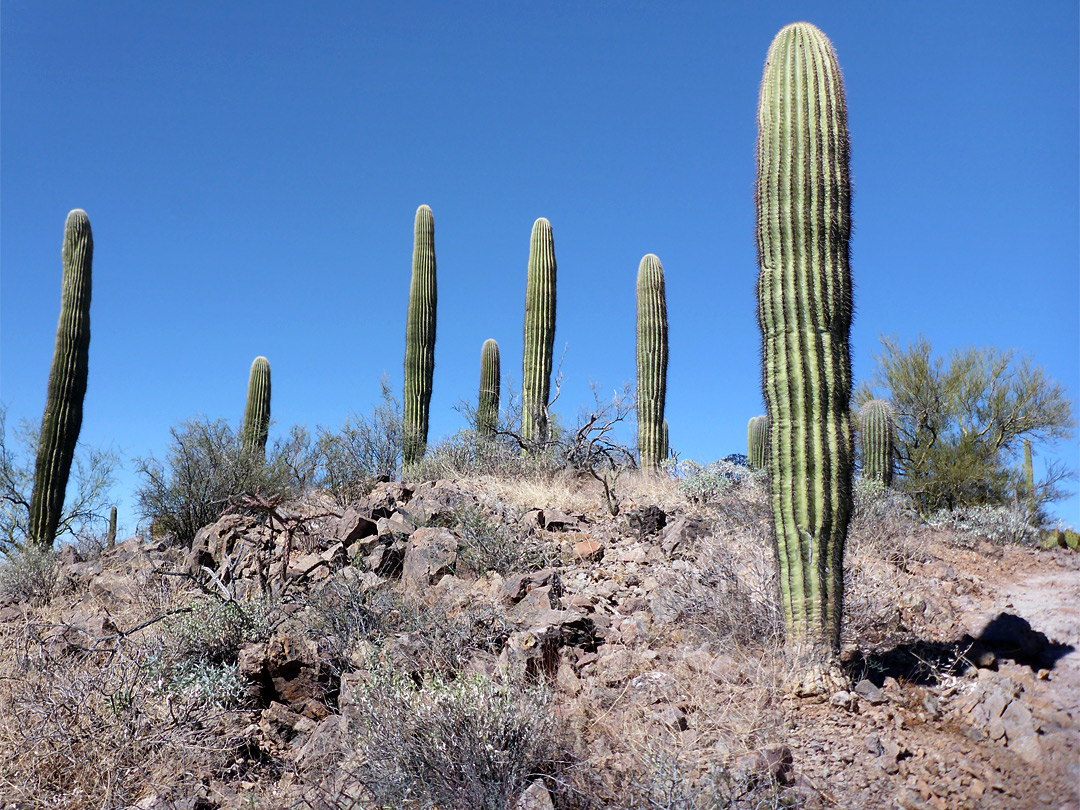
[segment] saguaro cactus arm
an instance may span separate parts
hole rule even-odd
[[[533,443],[547,440],[548,422],[548,407],[553,356],[556,309],[556,265],[552,229],[548,219],[540,218],[534,222],[530,242],[525,309],[522,397],[522,438]]]
[[[266,357],[258,356],[252,363],[250,370],[242,438],[244,448],[247,452],[258,454],[264,457],[270,421],[271,393],[271,374],[269,362]]]
[[[83,404],[87,386],[90,331],[91,273],[93,253],[93,240],[89,219],[84,210],[77,209],[70,212],[66,220],[62,253],[63,268],[61,306],[55,346],[39,440],[30,510],[29,537],[32,543],[44,547],[52,547],[62,513],[66,488],[82,421]]]
[[[843,552],[850,515],[853,444],[849,410],[851,377],[848,341],[852,306],[852,287],[849,269],[850,184],[847,118],[840,70],[830,41],[813,25],[801,22],[781,29],[770,47],[760,91],[756,198],[759,265],[758,312],[763,344],[763,385],[771,430],[768,466],[782,609],[787,631],[787,653],[794,692],[814,694],[846,685],[838,664],[843,588]]]
[[[664,272],[660,260],[654,254],[647,254],[640,262],[637,280],[637,408],[639,456],[642,469],[657,469],[667,456],[667,446],[664,425],[664,415],[666,396],[666,376],[668,360],[668,331]]]
[[[425,452],[428,431],[435,349],[437,296],[433,212],[427,205],[421,205],[416,212],[414,224],[414,243],[406,334],[406,351],[404,367],[404,461],[407,465],[420,460]]]

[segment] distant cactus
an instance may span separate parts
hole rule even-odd
[[[893,473],[893,463],[895,451],[895,426],[890,404],[882,400],[870,400],[863,405],[859,418],[859,428],[862,450],[862,478],[875,482],[887,488],[891,485]]]
[[[500,402],[501,373],[499,348],[495,339],[489,339],[483,344],[481,358],[481,372],[477,418],[477,430],[480,440],[489,440],[494,437],[497,428]]]
[[[660,260],[654,254],[647,254],[640,262],[637,280],[637,398],[638,444],[641,468],[645,470],[657,469],[667,456],[664,415],[666,395],[666,378],[668,359],[668,331],[664,274]]]
[[[767,468],[769,433],[769,421],[767,416],[757,416],[750,419],[748,425],[748,451],[747,456],[748,466],[754,470],[762,470]]]
[[[247,397],[242,435],[243,449],[247,452],[265,458],[265,449],[268,438],[270,419],[271,393],[271,379],[270,366],[267,358],[260,356],[254,359],[250,369]]]
[[[548,436],[548,408],[552,367],[556,312],[556,265],[552,229],[548,219],[538,218],[532,229],[528,267],[525,313],[522,400],[522,438],[530,442],[545,442]]]
[[[409,465],[419,461],[424,455],[427,440],[434,360],[437,297],[433,213],[428,205],[420,205],[415,214],[412,272],[407,319],[404,394],[404,463]]]
[[[1034,499],[1035,488],[1032,453],[1032,448],[1030,440],[1025,439],[1023,444],[1024,456],[1023,472],[1024,480],[1024,490],[1023,497],[1026,501],[1028,511],[1033,513],[1035,510],[1035,497]]]
[[[109,524],[106,540],[106,547],[111,549],[115,546],[117,531],[117,507],[113,505],[110,509]]]
[[[39,547],[52,548],[63,509],[65,493],[81,425],[88,374],[88,351],[90,338],[91,273],[93,252],[93,239],[89,220],[85,211],[77,209],[70,212],[66,221],[62,252],[63,267],[61,309],[40,434],[29,514],[29,540]]]
[[[848,685],[838,662],[843,588],[843,553],[852,507],[853,438],[849,412],[851,377],[849,338],[852,304],[852,282],[849,268],[850,198],[849,148],[844,92],[839,68],[831,43],[815,26],[799,22],[781,29],[770,47],[760,88],[756,191],[758,259],[758,315],[762,336],[763,385],[771,429],[768,465],[782,611],[787,633],[788,685],[796,694],[822,694]]]

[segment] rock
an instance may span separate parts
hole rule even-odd
[[[414,594],[418,594],[446,574],[451,573],[457,560],[458,538],[447,529],[441,528],[426,527],[417,530],[410,539],[405,552],[402,571],[402,579],[405,589]]]
[[[551,531],[580,531],[580,518],[571,516],[554,509],[544,509],[540,515],[541,527]]]
[[[117,633],[117,628],[108,616],[75,611],[64,618],[60,624],[51,628],[42,634],[42,640],[51,655],[63,655],[82,652],[95,649],[111,649],[113,644],[101,645],[105,639]]]
[[[92,579],[89,588],[91,595],[100,600],[109,612],[117,612],[122,605],[130,604],[135,601],[136,593],[135,586],[130,576],[125,576],[114,573],[102,573]]]
[[[666,554],[671,555],[678,551],[687,551],[693,542],[708,534],[707,524],[701,519],[693,517],[684,517],[667,527],[661,539],[661,547]]]
[[[793,784],[792,772],[793,758],[791,750],[787,746],[773,745],[761,751],[752,752],[737,759],[734,764],[733,771],[737,781],[752,786],[759,786],[771,782],[784,786]]]
[[[835,707],[843,709],[847,711],[857,711],[858,707],[858,697],[856,693],[844,691],[838,691],[831,696],[830,700],[830,704]]]
[[[320,720],[329,713],[322,701],[329,684],[329,672],[321,666],[317,645],[313,640],[281,631],[267,643],[247,645],[239,651],[238,663],[241,674],[249,681],[253,694],[264,702],[278,701],[289,709],[311,719]]]
[[[651,505],[639,511],[630,514],[629,519],[631,528],[638,533],[639,539],[658,534],[667,524],[667,515],[661,508],[655,505]]]
[[[450,527],[456,522],[456,513],[464,507],[476,507],[476,497],[471,493],[464,491],[445,481],[421,484],[403,511],[412,522],[419,526],[433,526]]]
[[[370,518],[370,511],[366,517],[358,510],[350,507],[339,520],[336,535],[339,542],[346,546],[365,538],[379,535],[378,526],[376,522]]]
[[[560,664],[556,674],[555,682],[558,689],[563,692],[572,696],[576,696],[581,691],[582,685],[580,680],[569,663],[564,660]]]
[[[878,705],[887,702],[887,698],[883,691],[868,679],[863,679],[856,685],[854,690],[856,694],[872,705]]]
[[[542,780],[537,779],[524,791],[515,806],[515,810],[554,810],[554,805],[550,793]]]
[[[530,614],[516,617],[517,626],[523,629],[511,633],[499,657],[499,667],[510,677],[516,679],[532,679],[543,676],[549,679],[554,679],[560,665],[560,651],[567,647],[579,647],[590,651],[595,650],[598,642],[596,628],[591,618],[580,612],[571,610],[539,609]]]
[[[601,560],[604,554],[604,548],[602,544],[596,541],[584,540],[574,545],[573,552],[573,558],[578,561],[593,562]]]
[[[346,740],[346,721],[343,715],[329,715],[319,722],[306,739],[296,757],[297,766],[302,770],[318,770],[324,768],[327,761],[331,760],[343,750]]]
[[[403,506],[410,501],[414,493],[413,489],[398,482],[380,482],[375,487],[359,504],[358,509],[368,515],[371,519],[376,521],[380,518],[389,518],[399,506]]]
[[[688,721],[686,713],[681,707],[673,706],[669,706],[658,712],[654,712],[652,716],[658,723],[671,730],[680,732],[685,731],[688,727]]]
[[[407,536],[412,534],[416,529],[415,525],[399,512],[394,512],[389,518],[379,518],[377,525],[379,536]]]
[[[502,600],[508,603],[514,603],[518,601],[535,587],[554,586],[555,596],[561,596],[563,591],[562,585],[557,570],[550,568],[538,571],[513,575],[504,582],[502,590]]]
[[[1035,764],[1039,762],[1043,754],[1031,712],[1018,700],[1013,700],[1006,708],[1002,714],[1000,720],[1006,736],[1008,748],[1014,751],[1023,759],[1030,764]]]
[[[630,679],[637,661],[632,651],[626,648],[616,647],[616,648],[603,652],[597,662],[596,668],[600,683],[605,686],[611,686],[623,683]]]

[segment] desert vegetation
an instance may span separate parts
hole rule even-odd
[[[784,28],[770,47],[760,90],[757,187],[758,299],[765,414],[749,418],[746,451],[706,465],[679,458],[665,416],[669,346],[664,271],[657,255],[643,256],[637,275],[637,384],[595,399],[572,422],[554,411],[560,385],[553,352],[557,279],[553,229],[543,216],[533,225],[526,269],[521,390],[503,382],[497,341],[483,343],[477,400],[462,404],[470,427],[437,441],[428,438],[437,320],[434,214],[426,204],[416,210],[401,403],[387,379],[375,411],[351,416],[340,429],[295,427],[271,443],[270,360],[253,359],[242,425],[199,417],[174,426],[165,458],[138,458],[140,533],[123,541],[108,496],[117,461],[110,453],[76,452],[87,372],[92,244],[86,212],[72,211],[65,228],[61,315],[43,422],[13,445],[0,424],[0,543],[0,792],[19,808],[409,808],[531,810],[584,808],[1042,807],[1077,799],[1069,770],[1078,750],[1072,637],[999,607],[1002,594],[1023,605],[1037,582],[1064,581],[1079,568],[1076,531],[1049,524],[1045,509],[1068,470],[1034,480],[1031,447],[1073,439],[1075,428],[1066,392],[1026,358],[992,349],[957,351],[943,364],[922,338],[906,348],[886,337],[874,377],[854,387],[849,344],[853,291],[849,254],[851,212],[846,103],[836,55],[822,31],[801,22]]]

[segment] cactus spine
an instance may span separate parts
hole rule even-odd
[[[530,242],[525,309],[522,399],[522,438],[528,442],[542,443],[548,439],[548,406],[553,353],[556,307],[556,265],[552,229],[548,219],[540,218],[534,223]]]
[[[865,403],[861,410],[859,420],[859,430],[862,448],[862,477],[867,480],[876,482],[887,488],[892,483],[895,440],[895,427],[891,406],[883,400],[872,400]]]
[[[478,435],[481,440],[489,440],[494,437],[498,422],[501,379],[499,346],[494,339],[487,339],[483,345],[481,357],[481,372],[477,418],[477,427]]]
[[[747,456],[748,466],[754,470],[766,469],[768,454],[769,430],[769,421],[767,416],[757,416],[750,419],[748,425],[748,451]]]
[[[436,313],[437,299],[433,212],[427,205],[421,205],[416,211],[414,227],[414,246],[412,260],[412,271],[407,318],[404,393],[404,461],[407,466],[418,461],[424,456],[428,431],[436,333]]]
[[[267,358],[260,356],[254,359],[250,369],[247,396],[242,434],[243,449],[247,452],[265,458],[265,450],[270,422],[271,382],[270,366]]]
[[[760,90],[756,194],[759,273],[757,293],[759,324],[762,332],[763,386],[771,430],[768,462],[776,554],[792,690],[798,694],[818,694],[847,684],[838,664],[843,588],[843,553],[852,506],[853,435],[849,412],[851,386],[849,339],[853,287],[849,270],[850,202],[849,149],[844,92],[835,52],[825,35],[811,24],[799,23],[782,28],[770,46]]]
[[[668,356],[668,332],[664,273],[660,260],[654,254],[647,254],[640,262],[636,285],[637,305],[637,398],[638,442],[641,469],[646,470],[657,469],[667,456],[664,421]]]
[[[106,540],[106,547],[111,549],[115,546],[117,530],[117,509],[115,505],[110,508],[109,525]]]
[[[62,252],[63,267],[61,309],[40,434],[29,514],[29,540],[40,547],[51,548],[55,539],[63,507],[65,492],[81,426],[88,373],[88,351],[90,339],[91,274],[93,251],[93,239],[89,220],[85,211],[77,209],[70,212],[66,220]]]

